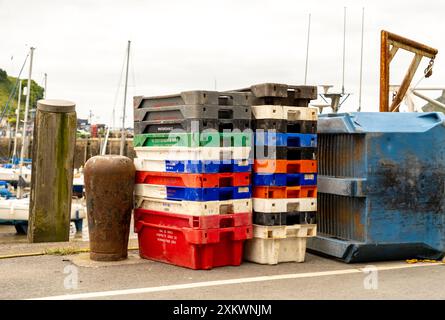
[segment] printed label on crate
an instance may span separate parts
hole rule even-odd
[[[160,199],[136,196],[136,208],[179,214],[190,216],[199,216],[218,215],[252,212],[252,199],[242,199],[219,201],[207,201],[203,202],[197,201],[180,201]]]
[[[166,243],[171,244],[176,244],[177,240],[177,236],[175,235],[173,231],[161,229],[160,228],[156,234],[157,240],[157,241]]]
[[[240,132],[238,129],[238,132],[225,132],[221,133],[216,131],[206,132],[191,132],[193,133],[185,132],[153,133],[135,134],[133,141],[135,147],[161,147],[165,146],[186,147],[251,147],[252,143],[252,130],[245,130],[245,132]]]

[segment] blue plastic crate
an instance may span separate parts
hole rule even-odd
[[[255,173],[253,176],[253,184],[259,186],[308,186],[317,185],[317,174],[313,173],[299,173],[285,174],[287,173],[281,174],[266,174]]]
[[[209,188],[196,188],[174,187],[167,186],[166,188],[167,194],[166,199],[171,200],[203,201],[219,201],[235,199],[242,199],[251,198],[251,186],[235,187]]]
[[[317,134],[288,133],[280,133],[268,131],[257,131],[255,134],[255,144],[258,146],[276,146],[299,147],[317,147]]]

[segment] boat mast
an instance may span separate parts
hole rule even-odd
[[[15,132],[14,141],[13,158],[13,162],[17,155],[17,144],[19,127],[20,117],[21,98],[22,92],[22,82],[19,78],[19,82],[18,99],[16,113],[16,121]]]
[[[47,97],[47,73],[44,73],[44,99],[48,98]]]
[[[356,111],[360,112],[361,111],[362,103],[362,81],[363,63],[363,59],[364,39],[364,24],[365,10],[366,9],[362,8],[362,17],[361,36],[361,51],[360,66],[360,70],[359,89],[359,95],[358,110]]]
[[[25,155],[25,146],[27,146],[27,135],[26,137],[27,126],[29,107],[29,103],[31,91],[31,81],[32,73],[33,59],[33,55],[35,48],[31,46],[30,51],[30,62],[28,79],[27,84],[27,92],[25,104],[24,124],[23,127],[21,153],[20,158],[19,173],[19,177],[18,190],[17,197],[20,198],[22,197],[22,185],[21,187],[22,173],[23,162]]]
[[[128,41],[127,55],[126,76],[125,82],[124,97],[123,111],[122,122],[121,138],[120,151],[120,155],[124,155],[125,140],[126,136],[125,131],[125,123],[126,103],[127,96],[128,76],[129,67],[130,47],[131,41]]]
[[[345,59],[346,41],[346,12],[347,8],[345,6],[344,8],[344,20],[343,45],[343,57],[342,76],[342,89],[341,93],[344,94],[345,92],[344,86],[345,80]]]
[[[311,19],[311,15],[309,12],[308,23],[307,40],[306,54],[305,71],[304,83],[306,86],[307,82],[307,78],[308,64],[309,53],[310,35]]]
[[[27,84],[27,92],[25,104],[24,124],[23,127],[23,138],[22,136],[23,141],[21,151],[20,167],[21,166],[23,165],[23,160],[25,156],[25,145],[26,147],[28,141],[26,133],[27,127],[29,108],[30,97],[31,91],[31,81],[32,73],[33,59],[33,55],[35,48],[31,46],[30,51],[30,59],[29,74]]]

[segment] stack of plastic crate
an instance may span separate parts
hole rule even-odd
[[[209,269],[213,267],[242,264],[244,241],[252,237],[251,163],[249,159],[252,143],[250,93],[221,93],[214,91],[190,91],[175,95],[156,97],[134,97],[135,134],[134,140],[136,175],[136,188],[135,230],[138,234],[140,257],[196,269]]]
[[[276,264],[282,262],[304,262],[307,238],[316,236],[316,228],[315,219],[317,207],[317,163],[316,159],[317,129],[317,108],[309,107],[309,100],[316,99],[317,93],[315,86],[291,86],[280,84],[263,84],[250,87],[253,94],[252,106],[255,141],[255,158],[253,170],[253,201],[254,217],[253,239],[246,242],[245,259],[254,262],[264,264]]]

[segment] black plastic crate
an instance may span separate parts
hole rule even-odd
[[[316,211],[312,211],[310,212],[292,212],[274,213],[270,213],[254,212],[253,217],[253,223],[255,224],[269,226],[284,225],[307,224],[316,224]]]
[[[317,152],[317,148],[313,147],[308,148],[304,147],[296,147],[274,146],[255,146],[255,151],[254,155],[255,159],[267,159],[272,160],[276,159],[289,160],[316,160]]]
[[[281,133],[310,133],[314,134],[317,133],[317,121],[311,121],[299,120],[293,121],[273,119],[261,119],[257,120],[253,120],[253,126],[254,130],[274,130]]]
[[[309,101],[317,99],[317,86],[298,85],[300,86],[274,83],[264,83],[260,84],[254,85],[249,88],[234,90],[236,92],[245,92],[252,93],[250,104],[253,105],[280,105],[291,106],[308,107]]]
[[[188,120],[176,121],[144,121],[134,122],[134,128],[135,134],[152,133],[167,133],[176,130],[183,130],[187,132],[201,132],[209,129],[216,130],[220,132],[225,132],[228,130],[238,130],[243,131],[251,128],[251,120],[226,120],[204,119],[186,119]]]
[[[243,106],[250,106],[251,94],[248,92],[229,92],[207,91],[186,91],[178,94],[171,95],[147,97],[141,96],[134,96],[134,108],[137,109],[152,107],[159,107],[183,105],[213,105],[236,106],[236,105]]]

